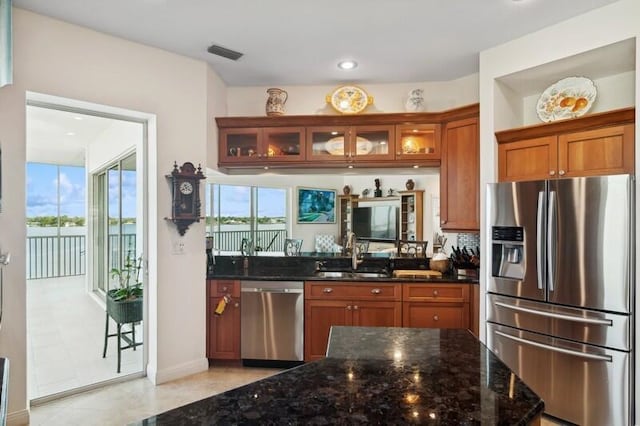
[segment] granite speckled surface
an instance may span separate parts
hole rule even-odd
[[[416,424],[443,425],[523,425],[544,411],[544,403],[478,340],[466,330],[350,327],[332,327],[327,358],[297,367],[260,381],[207,398],[149,418],[137,424],[148,425],[199,425],[220,424],[301,425],[370,424],[377,425]]]

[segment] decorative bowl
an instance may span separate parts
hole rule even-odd
[[[448,259],[438,260],[430,259],[429,266],[430,270],[438,271],[439,272],[444,273],[448,271],[450,266],[450,260]]]

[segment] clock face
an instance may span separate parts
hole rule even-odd
[[[193,185],[189,182],[182,182],[179,187],[180,192],[185,195],[188,195],[192,193],[193,191]]]

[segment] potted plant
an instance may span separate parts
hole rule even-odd
[[[119,324],[138,322],[142,320],[143,304],[143,295],[142,282],[140,279],[140,272],[142,265],[142,257],[133,258],[129,251],[122,268],[113,268],[110,275],[118,280],[118,288],[108,290],[106,299],[107,313]]]

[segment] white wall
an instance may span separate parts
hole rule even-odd
[[[511,74],[532,68],[624,40],[635,38],[635,56],[636,70],[633,85],[628,98],[637,107],[640,103],[640,74],[637,70],[640,58],[640,2],[636,0],[622,0],[615,3],[576,17],[494,48],[481,52],[479,82],[480,97],[481,189],[481,239],[487,251],[486,218],[486,200],[484,188],[488,182],[495,182],[497,178],[497,150],[494,133],[496,129],[506,124],[502,115],[507,105],[501,91],[496,89],[496,80]],[[482,273],[480,283],[481,304],[480,309],[481,318],[480,329],[481,339],[485,340],[485,305],[484,300],[488,270],[485,257],[481,266]],[[636,152],[639,152],[640,114],[636,108]],[[638,381],[636,379],[636,413],[640,412]],[[636,315],[636,341],[640,336],[639,315]],[[636,185],[636,203],[640,203],[639,191],[640,185]],[[640,156],[636,155],[636,170],[640,170]],[[636,257],[636,270],[640,270],[640,258]],[[636,350],[636,365],[640,365],[638,355],[640,351]],[[585,31],[584,28],[597,28],[597,31]],[[580,36],[567,37],[567,34],[580,34]],[[636,231],[636,247],[640,239]],[[640,206],[636,204],[636,212]],[[636,249],[636,256],[640,255]],[[639,312],[636,305],[635,312]]]
[[[360,85],[366,92],[374,98],[374,102],[362,114],[377,113],[405,112],[404,104],[411,89],[424,88],[425,109],[430,112],[442,111],[478,102],[478,74],[473,74],[453,81],[435,82],[425,82],[394,84],[380,84]],[[288,99],[285,105],[286,115],[338,114],[325,100],[326,96],[336,89],[337,86],[286,86],[280,87],[288,92]],[[267,97],[266,91],[268,87],[228,87],[228,116],[264,116]]]
[[[171,171],[173,162],[206,162],[209,123],[208,106],[217,111],[224,111],[224,99],[215,99],[216,90],[207,86],[213,79],[206,64],[157,49],[140,45],[14,8],[14,84],[0,89],[0,142],[2,146],[4,179],[10,178],[17,187],[25,188],[25,92],[31,91],[146,113],[158,117],[150,129],[148,193],[149,207],[147,220],[150,229],[148,305],[148,373],[153,381],[162,381],[205,369],[205,280],[203,243],[204,223],[193,224],[184,238],[186,254],[177,256],[170,253],[171,241],[177,233],[173,225],[162,219],[170,213],[170,193],[165,174]],[[3,211],[0,215],[0,249],[14,253],[11,265],[5,269],[5,307],[3,328],[0,332],[0,355],[12,359],[8,410],[10,423],[25,423],[27,419],[26,364],[26,309],[25,250],[25,195],[23,191],[5,191],[3,195]]]

